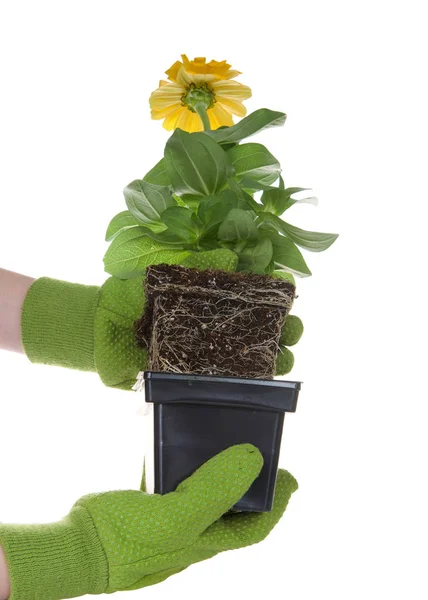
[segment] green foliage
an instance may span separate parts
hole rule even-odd
[[[283,271],[273,271],[272,274],[273,277],[281,278],[289,281],[295,285],[296,285],[296,282],[294,277],[291,273]]]
[[[314,232],[306,231],[291,225],[273,214],[267,212],[258,214],[258,222],[266,224],[273,230],[278,231],[291,240],[299,246],[307,250],[315,252],[320,252],[325,250],[331,246],[337,238],[338,234]]]
[[[306,264],[304,259],[300,251],[297,247],[291,240],[276,232],[267,230],[264,230],[264,235],[271,240],[273,247],[273,259],[276,267],[285,270],[302,277],[311,275],[311,272]]]
[[[241,200],[232,190],[226,190],[215,196],[206,196],[200,203],[198,209],[198,216],[204,225],[207,231],[209,231],[215,228],[222,223],[230,211],[235,208],[239,208],[244,209],[248,208],[246,202]]]
[[[264,273],[271,261],[273,256],[273,244],[269,238],[263,237],[265,238],[260,239],[256,245],[247,247],[240,252],[239,259],[239,270],[243,271],[246,270],[250,270],[256,273]]]
[[[299,188],[297,187],[284,189],[279,187],[275,188],[270,187],[264,191],[261,197],[261,201],[264,206],[266,211],[270,212],[276,215],[281,215],[297,201],[290,196],[298,192],[305,191],[305,188]]]
[[[231,173],[230,162],[226,153],[219,144],[203,133],[188,133],[177,128],[167,142],[164,155],[166,170],[174,192],[179,195],[187,195],[199,197],[216,194],[222,187]]]
[[[169,231],[189,244],[195,243],[200,237],[203,231],[203,224],[197,216],[191,209],[180,206],[171,206],[162,213],[162,220],[167,227]]]
[[[257,240],[258,236],[258,230],[254,219],[250,213],[242,209],[236,208],[232,208],[227,215],[219,228],[218,233],[219,240],[232,242],[253,241]]]
[[[124,230],[129,228],[138,226],[138,224],[133,217],[130,212],[126,210],[119,213],[111,220],[108,226],[105,238],[106,241],[112,241],[120,231]]]
[[[125,200],[129,211],[137,223],[144,225],[154,231],[162,231],[167,228],[161,219],[162,213],[169,207],[176,205],[176,201],[173,197],[169,187],[151,184],[143,180],[135,180],[128,185],[124,190]]]
[[[246,176],[255,181],[269,185],[275,182],[278,178],[281,170],[279,161],[269,152],[265,146],[257,143],[250,143],[236,146],[229,150],[228,153],[235,171],[235,177],[239,180]]]
[[[106,240],[112,242],[104,258],[106,272],[121,278],[132,278],[141,274],[148,265],[163,262],[172,264],[197,265],[199,254],[224,253],[223,264],[238,270],[268,273],[294,281],[293,274],[305,277],[311,273],[298,247],[317,252],[327,249],[337,238],[337,234],[322,233],[306,231],[284,221],[279,217],[297,202],[317,203],[312,195],[298,198],[308,188],[292,187],[284,188],[279,161],[260,143],[239,143],[244,139],[267,128],[282,125],[286,117],[284,113],[261,109],[249,115],[233,126],[199,133],[187,133],[177,128],[167,141],[164,157],[142,179],[131,182],[123,191],[128,209],[115,216],[107,227]]]
[[[142,178],[147,182],[155,185],[159,185],[170,186],[171,184],[167,172],[164,157]]]
[[[266,109],[260,109],[245,117],[238,123],[230,127],[223,127],[216,130],[207,132],[208,135],[218,143],[222,145],[239,142],[270,127],[281,126],[285,123],[286,115],[283,113]]]
[[[143,231],[138,227],[125,230],[115,237],[106,253],[104,260],[105,270],[112,275],[122,279],[126,279],[137,276],[143,273],[145,268],[150,265],[163,263],[176,264],[180,263],[191,252],[175,247],[169,247],[147,236],[143,229]]]

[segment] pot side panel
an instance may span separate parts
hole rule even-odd
[[[176,404],[154,404],[155,452],[155,493],[165,494],[174,490],[180,482],[189,476],[200,466],[215,455],[230,446],[242,443],[251,443],[261,451],[264,459],[264,466],[259,476],[247,493],[233,508],[242,511],[266,512],[272,509],[283,424],[284,414],[273,411],[223,406],[216,406],[180,403]]]

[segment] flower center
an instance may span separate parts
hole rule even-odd
[[[187,107],[191,112],[196,112],[196,105],[203,106],[207,110],[213,107],[216,101],[214,92],[210,89],[206,83],[202,84],[201,86],[197,86],[193,83],[191,83],[186,93],[182,96],[181,100],[183,105]]]

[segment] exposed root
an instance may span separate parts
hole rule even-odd
[[[275,363],[282,326],[295,298],[295,286],[289,282],[264,275],[207,270],[187,269],[179,266],[157,265],[147,269],[145,288],[147,303],[144,315],[134,324],[139,345],[147,345],[149,349],[148,366],[149,370],[183,373],[238,376],[263,379],[272,379],[275,372]]]

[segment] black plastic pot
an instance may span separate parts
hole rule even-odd
[[[146,469],[154,468],[154,493],[164,494],[173,491],[181,481],[188,477],[200,466],[220,451],[233,445],[243,443],[251,443],[260,450],[264,458],[264,465],[260,475],[245,495],[232,509],[243,511],[264,512],[272,510],[283,425],[284,412],[295,412],[300,388],[300,382],[164,373],[146,371],[144,375],[145,396],[146,402],[153,403],[154,452],[153,465],[146,464]]]

